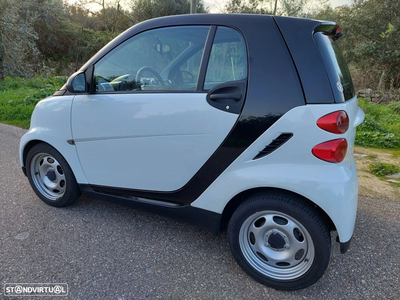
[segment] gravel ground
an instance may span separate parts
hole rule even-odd
[[[59,209],[45,205],[35,195],[20,169],[18,157],[18,147],[19,139],[25,131],[11,126],[0,124],[0,198],[1,202],[0,217],[0,284],[20,282],[34,283],[39,282],[69,283],[69,296],[56,299],[273,299],[400,299],[399,279],[400,269],[400,202],[360,197],[357,223],[350,251],[344,255],[339,254],[339,246],[332,235],[332,257],[327,271],[319,282],[307,289],[293,292],[284,292],[273,290],[255,282],[239,268],[230,253],[226,233],[218,237],[195,227],[169,219],[106,202],[83,198],[71,207]],[[4,298],[1,286],[0,299]]]

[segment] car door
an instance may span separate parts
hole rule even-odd
[[[169,192],[181,189],[200,169],[220,146],[234,126],[237,120],[245,99],[247,71],[247,54],[243,37],[236,30],[226,27],[206,26],[173,26],[144,31],[123,42],[94,64],[93,69],[93,89],[89,94],[77,94],[73,101],[71,117],[72,123],[72,133],[82,168],[90,185],[147,191]]]

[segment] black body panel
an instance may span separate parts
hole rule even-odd
[[[91,77],[92,65],[119,44],[137,33],[153,28],[182,25],[218,25],[234,28],[242,33],[247,44],[248,58],[248,75],[247,96],[239,118],[232,130],[216,151],[185,186],[178,190],[169,192],[117,189],[110,187],[93,187],[97,189],[111,189],[115,193],[165,201],[186,205],[191,203],[199,197],[225,169],[259,137],[285,113],[297,106],[306,105],[301,85],[293,61],[282,36],[275,22],[274,17],[265,15],[231,15],[198,14],[158,18],[143,22],[127,30],[101,50],[80,69],[86,72],[86,78]],[[319,22],[309,21],[314,24],[320,24]]]
[[[320,22],[309,19],[302,19],[283,17],[274,17],[282,33],[289,48],[297,69],[308,104],[326,104],[335,103],[335,101],[331,86],[322,56],[316,45],[313,37],[314,31],[320,24],[334,24],[336,23]]]
[[[221,214],[216,213],[187,205],[186,206],[168,205],[164,205],[157,203],[146,202],[139,199],[134,199],[127,197],[121,196],[98,192],[95,192],[90,186],[81,184],[79,186],[82,192],[82,194],[88,197],[112,202],[133,207],[136,209],[146,210],[160,215],[169,217],[195,225],[207,230],[217,235],[220,233],[220,228]]]
[[[216,26],[211,26],[209,31],[205,45],[200,68],[199,73],[196,89],[197,92],[203,92],[204,82],[205,84],[205,79],[211,51],[212,51],[213,44],[217,28]]]

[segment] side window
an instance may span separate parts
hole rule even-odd
[[[225,82],[241,80],[247,78],[247,55],[245,43],[242,35],[233,29],[225,27],[218,27],[216,32],[208,65],[205,79],[204,90],[209,90],[214,86]]]
[[[209,28],[208,26],[176,26],[174,27],[162,28],[147,31],[139,34],[126,41],[115,48],[98,62],[94,65],[94,78],[97,93],[128,91],[132,92],[146,90],[178,90],[194,91],[196,87],[197,79],[203,51]]]
[[[187,59],[183,63],[180,67],[178,72],[174,73],[179,77],[173,80],[177,83],[193,90],[196,88],[199,74],[200,67],[204,49],[202,48],[196,52]]]

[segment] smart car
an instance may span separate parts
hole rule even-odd
[[[198,14],[157,18],[137,24],[114,39],[71,76],[66,84],[52,96],[38,103],[32,115],[30,130],[22,137],[20,145],[20,160],[23,171],[39,198],[49,205],[60,207],[70,205],[82,195],[131,205],[199,225],[219,235],[226,228],[232,253],[239,265],[254,279],[276,289],[294,290],[310,286],[323,275],[329,263],[332,231],[336,232],[341,252],[345,253],[349,248],[356,219],[358,184],[353,150],[356,128],[363,120],[364,114],[359,107],[348,68],[337,43],[342,34],[340,26],[331,22],[264,15],[236,15]]]

